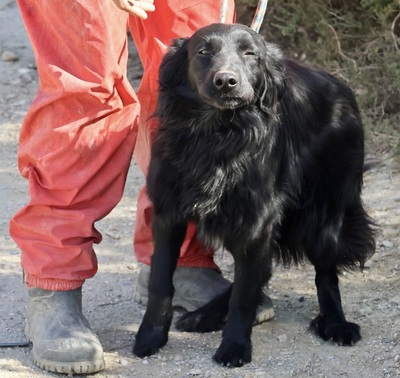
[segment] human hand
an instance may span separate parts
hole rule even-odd
[[[125,11],[134,16],[144,19],[148,18],[147,12],[153,12],[155,9],[154,0],[112,0],[118,8]]]

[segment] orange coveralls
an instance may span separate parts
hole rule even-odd
[[[157,124],[155,119],[148,119],[156,107],[158,67],[167,46],[173,38],[190,36],[197,28],[219,21],[222,0],[155,0],[156,11],[145,20],[133,17],[118,9],[111,0],[77,0],[71,1],[17,0],[34,53],[40,81],[38,91],[21,127],[18,159],[20,172],[29,182],[30,201],[10,221],[10,234],[22,252],[21,259],[27,285],[50,290],[73,290],[97,272],[97,261],[92,244],[101,242],[101,236],[94,226],[95,222],[106,216],[121,199],[133,152],[139,168],[146,174],[149,162],[151,139]],[[134,243],[134,249],[138,261],[149,264],[153,249],[151,237],[151,204],[143,188],[139,196]],[[213,260],[213,252],[204,248],[196,239],[196,228],[190,224],[178,264],[182,266],[217,268]],[[128,53],[127,46],[127,30],[129,26],[145,71],[137,95],[126,78]],[[234,1],[230,0],[225,22],[234,22]]]

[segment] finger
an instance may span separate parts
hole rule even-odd
[[[138,6],[147,12],[153,12],[155,9],[154,0],[150,1],[151,0],[135,0],[137,1],[127,0],[134,4]]]
[[[141,0],[135,1],[127,0],[124,4],[123,9],[129,13],[135,16],[143,19],[147,19],[148,17],[147,12],[152,12],[156,9],[152,1],[147,1]]]

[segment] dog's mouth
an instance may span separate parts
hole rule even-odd
[[[224,110],[225,109],[236,109],[244,106],[249,104],[250,100],[242,97],[228,96],[229,95],[221,96],[216,96],[218,97],[203,95],[203,99],[210,105],[216,108]]]

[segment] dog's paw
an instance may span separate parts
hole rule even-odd
[[[326,341],[331,340],[335,343],[346,346],[353,345],[361,339],[360,329],[359,325],[350,322],[342,321],[333,321],[328,319],[320,315],[311,322],[310,327],[316,334]]]
[[[158,352],[158,350],[166,344],[168,340],[168,330],[165,330],[161,327],[156,327],[142,324],[139,329],[137,335],[136,333],[135,342],[133,348],[133,353],[137,356],[141,358],[152,355]]]
[[[220,346],[214,355],[213,358],[216,362],[222,365],[229,367],[240,367],[247,363],[251,362],[251,342],[233,342],[235,341],[228,342],[222,341]]]
[[[216,313],[207,313],[196,310],[196,311],[186,313],[176,322],[176,326],[178,330],[186,332],[194,332],[203,333],[217,331],[221,330],[225,324],[225,315]]]

